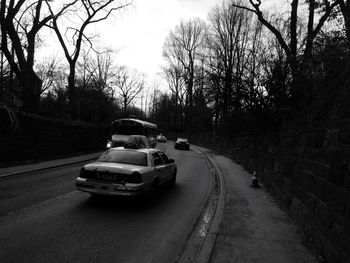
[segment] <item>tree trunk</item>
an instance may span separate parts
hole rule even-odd
[[[78,107],[76,90],[75,83],[75,67],[74,65],[70,65],[70,72],[68,78],[68,93],[69,107],[69,111],[71,119],[76,120],[78,116]]]
[[[194,79],[194,75],[193,68],[190,69],[189,77],[187,85],[187,96],[188,102],[186,112],[186,128],[191,127],[192,122],[193,104],[193,93]]]
[[[304,54],[304,63],[309,61],[310,57],[311,59],[313,43],[314,35],[313,37],[314,31],[314,22],[315,4],[315,0],[309,0],[309,14],[307,35],[306,44]]]
[[[231,67],[226,70],[224,84],[224,88],[222,96],[223,103],[222,110],[222,116],[223,120],[221,121],[225,121],[227,119],[228,115],[228,109],[230,104],[232,92],[231,93],[232,87],[232,69]],[[238,95],[238,92],[236,92],[234,100],[236,100]]]
[[[219,88],[220,90],[220,85],[218,82],[214,85],[216,85],[216,89],[215,102],[215,109],[214,107],[215,115],[215,126],[216,128],[218,124],[220,119],[220,103],[219,98],[220,100],[220,95]]]
[[[174,107],[175,105],[174,110],[174,112],[173,127],[171,128],[176,129],[178,128],[178,102],[179,100],[178,89],[176,86],[175,100]]]
[[[23,108],[25,111],[34,112],[38,110],[40,99],[41,90],[42,82],[41,80],[31,68],[28,69],[22,72],[21,84],[22,86],[22,94]]]
[[[127,98],[124,98],[123,103],[123,113],[124,117],[127,117]]]

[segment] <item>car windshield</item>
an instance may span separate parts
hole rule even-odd
[[[143,166],[147,166],[147,154],[145,153],[135,151],[117,150],[112,150],[104,153],[103,153],[97,161],[99,162],[120,163],[125,164],[129,164]]]

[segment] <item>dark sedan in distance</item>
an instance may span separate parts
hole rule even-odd
[[[187,138],[177,138],[177,139],[174,146],[175,149],[179,149],[190,150],[190,144]]]
[[[163,134],[159,134],[157,137],[157,141],[160,142],[166,143],[167,139]]]

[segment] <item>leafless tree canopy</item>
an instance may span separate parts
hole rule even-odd
[[[0,10],[1,44],[1,51],[5,56],[10,65],[12,71],[16,74],[21,86],[20,95],[22,99],[24,109],[29,110],[33,110],[38,107],[41,91],[42,80],[38,77],[33,68],[38,35],[39,31],[51,20],[53,16],[59,17],[65,11],[68,6],[64,7],[54,14],[46,12],[46,14],[43,6],[44,0],[34,1],[17,0],[19,1],[10,0],[12,1],[1,1]]]
[[[126,116],[128,107],[133,100],[141,93],[145,86],[145,75],[133,69],[124,66],[120,66],[117,70],[116,76],[114,81],[117,91],[122,99],[123,108],[124,116]]]
[[[94,35],[87,35],[86,32],[89,25],[94,24],[107,19],[114,11],[121,10],[132,4],[132,1],[124,3],[117,3],[113,0],[98,1],[86,0],[74,0],[71,4],[75,9],[70,11],[74,11],[74,15],[79,17],[79,21],[77,21],[75,26],[64,26],[63,28],[59,22],[59,18],[68,19],[70,18],[66,16],[57,17],[53,15],[54,13],[49,1],[45,0],[52,16],[52,21],[49,25],[55,32],[62,48],[69,66],[68,87],[68,94],[71,110],[71,116],[74,120],[77,116],[77,102],[76,104],[77,96],[75,86],[75,72],[76,66],[83,44],[89,44],[91,49],[93,46],[93,42]]]
[[[193,106],[193,92],[195,77],[195,64],[197,60],[199,50],[202,45],[204,40],[204,36],[205,26],[204,22],[199,19],[193,19],[188,21],[183,21],[172,31],[170,33],[165,42],[163,49],[163,56],[168,60],[174,69],[176,65],[178,73],[182,72],[181,73],[187,89],[187,97],[188,111],[189,111],[187,115],[189,124],[191,121],[191,113]]]

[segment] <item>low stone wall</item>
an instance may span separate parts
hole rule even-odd
[[[338,263],[350,262],[350,130],[350,119],[328,123],[304,120],[303,123],[292,123],[278,132],[261,135],[254,135],[237,137],[233,141],[217,140],[211,138],[210,148],[218,152],[225,153],[237,162],[242,164],[249,172],[257,171],[260,180],[277,195],[290,215],[303,230],[312,246],[322,255],[326,262]],[[200,144],[210,140],[198,137],[196,143]]]
[[[16,114],[20,130],[16,132],[4,121],[0,130],[0,153],[1,159],[0,164],[5,165],[10,164],[18,161],[19,162],[38,159],[49,159],[54,157],[86,152],[103,149],[105,147],[107,130],[105,126],[95,125],[77,121],[73,122],[60,120],[21,112],[17,112]]]

